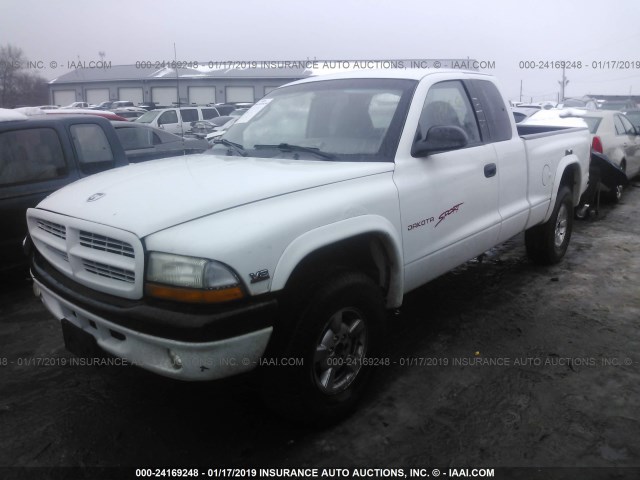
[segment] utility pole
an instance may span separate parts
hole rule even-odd
[[[560,84],[560,102],[564,102],[565,98],[565,87],[569,82],[565,75],[565,67],[563,67],[562,70],[562,80],[557,82]]]
[[[522,92],[523,82],[521,79],[520,86],[520,90],[519,101],[522,102]]]

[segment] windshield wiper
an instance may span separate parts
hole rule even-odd
[[[233,149],[240,155],[246,158],[247,154],[248,153],[244,150],[240,144],[235,143],[223,138],[219,139],[215,139],[213,143],[216,144],[220,144],[224,145]]]
[[[330,160],[334,160],[336,156],[322,151],[318,148],[314,147],[307,147],[285,143],[281,143],[279,144],[260,144],[254,145],[254,149],[262,149],[275,148],[280,150],[284,152],[292,151],[296,151],[310,153],[314,154],[318,156]]]

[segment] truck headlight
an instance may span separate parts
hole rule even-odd
[[[152,251],[149,255],[146,276],[145,293],[150,296],[163,299],[194,303],[215,303],[239,299],[244,296],[239,279],[233,271],[222,263],[211,260]]]

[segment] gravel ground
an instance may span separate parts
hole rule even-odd
[[[370,467],[389,468],[441,468],[560,467],[590,467],[579,470],[553,471],[558,478],[619,478],[640,474],[640,230],[637,218],[640,205],[640,186],[637,182],[626,190],[620,205],[603,205],[599,217],[577,223],[565,261],[553,267],[536,267],[526,259],[521,235],[407,296],[401,312],[391,315],[387,351],[391,366],[379,368],[372,387],[357,411],[341,423],[318,431],[297,427],[278,418],[263,406],[249,376],[211,384],[188,384],[164,379],[130,367],[68,366],[72,356],[64,350],[60,328],[34,296],[28,281],[3,285],[0,300],[0,467],[3,476],[47,478],[47,471],[1,467],[101,466],[152,467],[172,466],[314,468]],[[541,472],[532,469],[517,471],[510,478],[532,478]],[[638,467],[636,471],[613,471],[611,467]]]

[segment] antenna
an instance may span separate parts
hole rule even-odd
[[[180,118],[180,124],[182,143],[183,151],[183,155],[186,155],[186,148],[184,134],[184,123],[181,110],[181,106],[179,84],[179,77],[177,55],[176,45],[174,41],[173,47],[174,45],[174,67],[176,74],[176,82],[177,104],[178,114]]]

